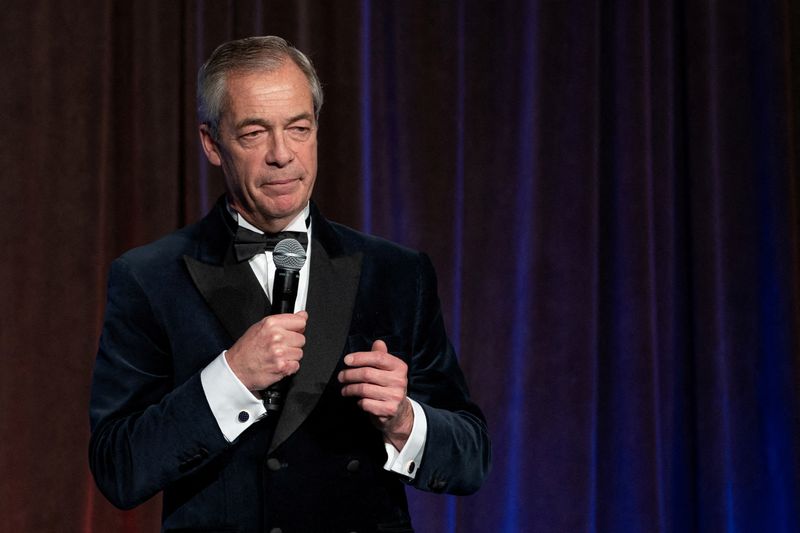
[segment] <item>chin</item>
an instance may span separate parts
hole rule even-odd
[[[259,212],[265,217],[268,218],[278,219],[293,216],[301,211],[305,204],[299,201],[283,202],[268,202],[258,205]]]

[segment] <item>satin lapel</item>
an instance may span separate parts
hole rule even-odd
[[[221,265],[208,264],[188,256],[184,256],[184,261],[197,288],[230,335],[233,341],[239,339],[250,326],[268,314],[269,302],[248,262],[235,263],[227,260]]]
[[[346,255],[331,258],[321,243],[315,239],[313,243],[307,307],[309,317],[306,329],[306,342],[299,372],[294,376],[284,409],[279,419],[269,452],[273,451],[296,430],[314,408],[328,383],[342,353],[349,330],[360,275],[362,254]]]

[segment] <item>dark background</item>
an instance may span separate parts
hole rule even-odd
[[[436,266],[447,323],[474,396],[486,413],[494,443],[494,468],[483,490],[466,499],[412,492],[416,528],[421,532],[795,532],[800,530],[800,208],[800,13],[797,3],[741,0],[591,1],[196,1],[3,0],[0,15],[0,172],[0,251],[0,530],[12,532],[145,532],[158,530],[159,500],[130,512],[116,511],[97,493],[87,467],[89,383],[104,304],[107,267],[114,256],[201,217],[222,190],[220,174],[204,162],[197,140],[194,97],[196,69],[216,46],[229,38],[272,33],[288,38],[312,57],[327,91],[320,132],[320,171],[315,199],[328,217],[429,252]]]

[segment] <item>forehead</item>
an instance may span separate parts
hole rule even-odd
[[[226,78],[226,95],[223,113],[237,119],[244,115],[286,113],[293,115],[304,113],[313,114],[313,99],[307,78],[299,68],[291,61],[287,61],[276,70],[264,71],[234,72]]]

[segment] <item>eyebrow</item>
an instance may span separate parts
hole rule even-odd
[[[260,118],[245,118],[237,123],[234,127],[238,130],[248,126],[256,125],[268,128],[272,125],[267,121]],[[313,116],[307,112],[303,112],[289,118],[286,122],[287,125],[302,120],[309,120],[313,122]]]

